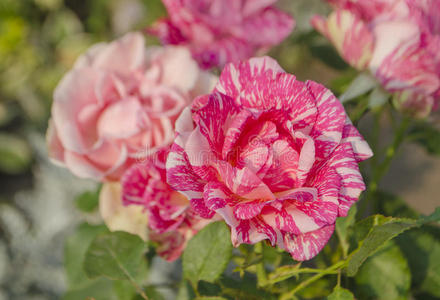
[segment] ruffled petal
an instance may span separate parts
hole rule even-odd
[[[340,54],[349,64],[358,69],[365,69],[368,65],[372,56],[374,43],[373,35],[366,24],[354,14],[347,10],[336,10],[330,14],[327,20],[320,16],[314,16],[311,21],[313,26],[326,37],[330,40]]]
[[[292,234],[288,234],[284,235],[284,243],[283,247],[291,254],[293,259],[300,261],[308,260],[312,258],[318,254],[326,244],[330,238],[333,233],[334,229],[334,225],[331,225],[318,229],[314,231],[299,235]]]

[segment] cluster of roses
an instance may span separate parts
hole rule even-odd
[[[100,199],[100,211],[111,229],[123,229],[158,243],[157,253],[168,260],[178,259],[190,237],[212,220],[223,220],[230,226],[232,243],[236,246],[242,243],[252,244],[265,240],[287,251],[297,260],[311,259],[320,251],[333,233],[336,218],[344,215],[365,188],[357,163],[373,155],[370,148],[351,123],[338,99],[325,87],[312,81],[300,82],[269,57],[248,58],[281,42],[294,28],[294,19],[273,6],[276,0],[163,0],[169,14],[168,18],[158,21],[148,32],[157,35],[166,47],[146,47],[142,33],[130,33],[109,44],[97,44],[78,59],[72,70],[64,76],[55,91],[48,137],[51,158],[80,177],[91,178],[104,182]],[[440,96],[440,38],[439,1],[433,0],[331,0],[336,9],[326,20],[316,16],[312,21],[314,26],[333,42],[344,58],[356,68],[369,68],[389,91],[395,92],[399,103],[407,109],[414,107],[424,112],[431,110]],[[219,79],[206,70],[212,67],[223,68]]]

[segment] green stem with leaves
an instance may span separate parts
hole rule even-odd
[[[338,270],[340,270],[346,266],[348,262],[347,260],[343,260],[338,262],[316,274],[303,281],[299,284],[291,291],[283,295],[283,299],[291,299],[298,292],[319,279],[326,275],[333,275],[338,274]]]

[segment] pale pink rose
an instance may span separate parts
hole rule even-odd
[[[130,33],[111,43],[96,45],[78,59],[73,69],[65,75],[58,85],[54,93],[54,100],[52,108],[52,116],[47,134],[50,156],[56,162],[65,166],[77,176],[105,180],[117,180],[126,169],[136,161],[172,142],[174,135],[174,123],[181,110],[191,102],[194,96],[209,92],[215,83],[213,77],[200,70],[187,49],[180,47],[154,47],[146,48],[144,38],[140,33]]]
[[[191,210],[188,198],[182,194],[172,189],[166,182],[166,173],[165,164],[168,153],[168,149],[159,151],[145,162],[141,164],[134,165],[126,171],[122,179],[122,201],[126,208],[133,207],[142,207],[148,217],[149,239],[154,242],[158,243],[157,253],[166,260],[172,261],[178,258],[184,250],[189,239],[197,233],[202,228],[206,225],[211,222],[198,216]]]
[[[162,0],[168,11],[169,17],[158,22],[148,31],[159,37],[164,44],[184,45],[190,48],[193,55],[203,68],[208,68],[216,66],[222,67],[227,63],[249,58],[259,51],[267,49],[280,43],[292,30],[295,24],[294,19],[273,6],[277,0]]]
[[[421,117],[428,115],[430,111],[436,108],[440,99],[440,0],[328,0],[335,5],[335,11],[331,13],[327,19],[316,15],[312,20],[312,24],[331,41],[344,59],[353,66],[359,69],[369,69],[388,92],[395,93],[395,103],[397,107],[402,109],[413,115]]]
[[[147,231],[148,218],[142,207],[134,206],[130,206],[128,207],[123,205],[121,197],[121,184],[117,182],[104,183],[99,196],[99,210],[104,222],[110,231],[124,231],[139,236],[144,240],[148,240],[148,229]]]
[[[216,213],[222,216],[231,229],[232,243],[236,246],[242,243],[252,244],[265,240],[287,251],[297,260],[306,260],[315,256],[323,247],[332,235],[337,217],[344,216],[365,188],[357,163],[372,156],[370,148],[350,121],[338,99],[325,87],[312,81],[300,82],[293,75],[286,73],[272,58],[264,57],[226,66],[213,93],[196,99],[192,108],[186,108],[176,122],[176,139],[167,160],[167,178],[170,185],[191,199],[192,209],[203,217],[209,218]]]

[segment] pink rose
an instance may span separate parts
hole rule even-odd
[[[166,182],[166,174],[165,163],[168,150],[160,150],[143,164],[136,164],[126,171],[122,179],[122,202],[127,207],[143,207],[145,212],[148,217],[149,239],[159,244],[156,250],[158,254],[168,261],[172,261],[178,258],[184,250],[189,239],[193,236],[210,221],[199,217],[190,209],[190,203],[187,197],[172,189]]]
[[[148,31],[159,37],[164,44],[184,45],[190,48],[193,55],[203,68],[209,68],[215,66],[223,67],[227,63],[249,58],[254,55],[257,51],[267,49],[280,43],[292,30],[295,24],[293,18],[274,7],[275,0],[162,0],[170,16],[158,22]]]
[[[75,175],[100,180],[117,180],[126,169],[138,159],[143,159],[147,154],[170,144],[174,136],[173,124],[183,108],[189,104],[195,95],[209,92],[213,85],[212,77],[198,68],[197,64],[186,49],[179,47],[155,48],[146,48],[143,36],[139,33],[130,33],[109,44],[99,44],[94,46],[77,60],[73,69],[65,75],[54,92],[54,100],[52,108],[52,119],[49,124],[48,137],[50,157],[56,162],[70,169]]]
[[[359,69],[369,69],[388,92],[395,93],[395,103],[397,107],[407,111],[415,116],[424,117],[439,104],[440,96],[440,1],[433,0],[328,0],[335,5],[336,10],[326,19],[316,15],[312,20],[312,24],[332,42],[343,58],[353,66]]]
[[[206,219],[218,213],[231,228],[232,243],[236,246],[242,243],[252,244],[265,240],[286,250],[297,260],[306,260],[315,256],[327,242],[333,232],[336,218],[345,215],[365,187],[357,163],[370,157],[372,153],[369,147],[349,120],[342,105],[328,89],[312,81],[300,82],[293,75],[286,73],[272,58],[264,57],[226,66],[213,93],[197,99],[192,109],[186,108],[176,122],[176,139],[167,160],[167,179],[171,186],[191,199],[192,209]]]

